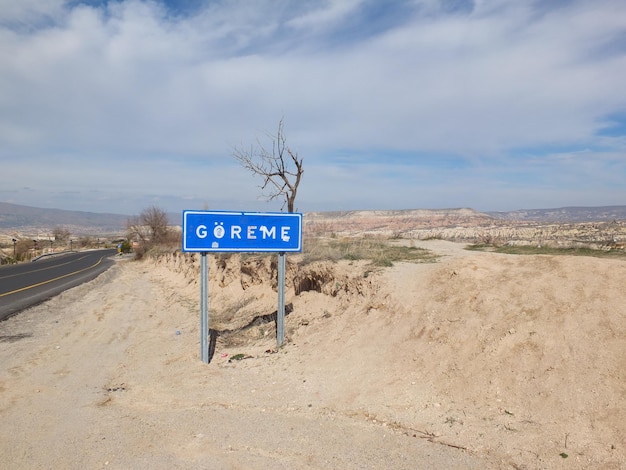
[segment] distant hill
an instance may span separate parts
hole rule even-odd
[[[62,227],[74,234],[93,234],[116,233],[124,231],[129,216],[119,214],[99,213],[40,208],[0,202],[0,230],[26,232],[51,231],[57,227]]]
[[[521,221],[565,223],[596,222],[608,222],[616,220],[626,220],[626,206],[601,206],[599,207],[570,207],[547,209],[536,209],[518,210],[506,212],[487,212],[487,214],[495,218],[511,221]]]
[[[468,208],[458,208],[454,209],[419,209],[397,210],[370,210],[315,212],[305,214],[304,223],[306,228],[312,232],[340,232],[357,233],[380,232],[404,232],[415,229],[423,228],[457,226],[478,226],[492,223],[494,217]]]
[[[407,227],[482,226],[498,221],[505,222],[566,223],[595,222],[610,222],[614,220],[626,220],[626,206],[605,206],[601,207],[570,207],[550,209],[533,209],[504,212],[480,212],[469,208],[447,209],[376,210],[311,212],[304,215],[306,226],[335,225],[351,228],[355,230],[373,230],[377,229],[402,230]],[[0,232],[34,233],[51,232],[57,227],[61,227],[76,235],[115,234],[124,232],[129,216],[120,214],[86,212],[39,208],[0,202]],[[181,218],[180,214],[168,214],[171,225],[179,225]]]

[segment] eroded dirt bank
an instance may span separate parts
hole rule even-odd
[[[625,262],[590,258],[539,256],[526,257],[466,252],[458,244],[436,241],[419,243],[445,256],[434,264],[400,264],[375,272],[360,262],[316,263],[303,270],[289,263],[287,300],[294,306],[286,321],[288,343],[277,351],[272,323],[260,323],[246,328],[254,318],[276,310],[276,294],[269,281],[275,274],[271,259],[247,258],[243,262],[212,256],[210,270],[211,328],[230,332],[219,337],[214,358],[208,366],[199,361],[198,260],[188,256],[167,256],[156,262],[122,262],[100,278],[0,324],[0,415],[2,419],[0,450],[4,460],[19,468],[538,468],[624,468],[626,439],[626,377],[626,296],[622,287],[626,274]]]

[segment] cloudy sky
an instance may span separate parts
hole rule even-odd
[[[0,0],[0,201],[41,207],[134,214],[153,204],[168,211],[207,208],[217,210],[281,210],[281,203],[264,201],[257,180],[233,159],[233,150],[261,143],[272,146],[266,135],[275,133],[282,117],[288,145],[304,159],[304,173],[296,205],[299,211],[470,207],[481,211],[626,204],[626,1],[615,0]]]

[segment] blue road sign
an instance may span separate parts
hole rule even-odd
[[[265,213],[245,212],[199,211],[188,210],[183,212],[183,218],[182,251],[187,252],[298,252],[302,251],[302,213]]]

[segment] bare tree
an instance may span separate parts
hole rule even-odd
[[[233,157],[243,166],[254,174],[263,177],[263,183],[260,187],[266,194],[268,201],[284,197],[283,210],[286,206],[288,212],[294,212],[295,200],[303,172],[303,159],[288,146],[284,132],[284,123],[281,117],[276,135],[268,134],[272,142],[271,150],[266,148],[257,138],[257,147],[252,146],[248,151],[241,148],[234,148]]]
[[[54,228],[53,232],[53,236],[56,241],[61,242],[67,242],[70,238],[71,234],[70,231],[62,227],[58,226]]]
[[[167,241],[169,233],[168,217],[165,211],[154,206],[142,210],[139,216],[134,216],[127,220],[127,230],[131,238],[137,239],[144,244],[149,242],[155,244]]]
[[[166,241],[169,233],[169,225],[167,213],[163,210],[153,206],[141,212],[140,216],[144,224],[150,228],[153,243],[160,243]]]

